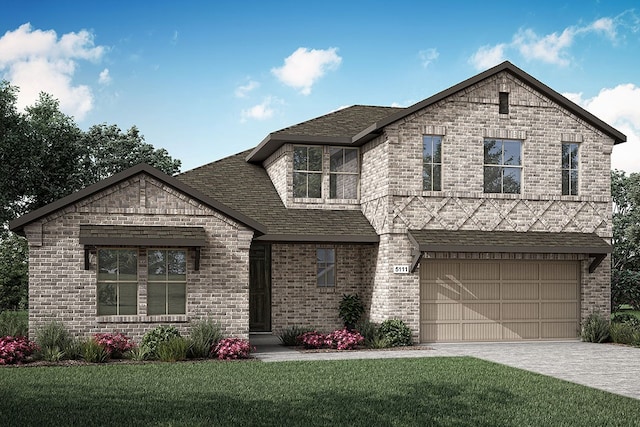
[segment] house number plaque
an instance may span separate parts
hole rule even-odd
[[[394,275],[395,274],[408,274],[409,272],[409,266],[407,265],[395,265],[393,268]]]

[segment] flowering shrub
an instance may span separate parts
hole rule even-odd
[[[330,342],[327,342],[327,337],[323,334],[316,331],[312,331],[302,334],[299,338],[305,348],[310,349],[317,349],[325,347],[330,346]]]
[[[334,331],[329,334],[325,335],[316,331],[308,332],[300,336],[300,340],[305,348],[311,349],[328,348],[343,350],[355,349],[357,345],[364,343],[364,337],[356,331],[350,331],[345,328],[343,329]]]
[[[364,338],[359,332],[355,331],[350,331],[346,328],[334,331],[327,335],[326,340],[329,344],[331,348],[335,348],[339,350],[351,350],[356,348],[356,347],[364,342]]]
[[[0,338],[0,365],[19,363],[23,362],[26,358],[39,349],[38,345],[34,342],[29,341],[25,336],[19,337],[7,336]]]
[[[96,333],[94,336],[96,342],[101,346],[106,349],[110,357],[117,358],[122,356],[127,351],[135,347],[135,345],[130,338],[121,333]]]
[[[226,338],[219,341],[215,347],[214,352],[220,360],[229,359],[239,359],[248,358],[252,349],[250,345],[249,341],[238,338]]]

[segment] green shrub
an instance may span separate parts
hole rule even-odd
[[[379,326],[375,323],[366,319],[362,320],[357,324],[355,329],[364,337],[364,346],[372,348],[382,348],[380,347],[372,347],[373,340],[378,340],[380,338],[379,333]]]
[[[0,337],[8,336],[17,337],[28,337],[28,311],[24,311],[4,311],[0,313]]]
[[[189,348],[189,342],[181,336],[176,336],[159,343],[156,350],[158,359],[164,362],[174,362],[186,359]]]
[[[42,358],[48,361],[58,361],[64,358],[73,358],[77,348],[72,337],[61,322],[53,321],[42,327],[36,331],[36,343],[40,346]]]
[[[97,342],[95,338],[90,338],[84,342],[82,346],[82,356],[85,361],[92,363],[105,363],[109,358],[109,351],[104,346]]]
[[[168,341],[173,338],[181,336],[178,330],[173,326],[161,325],[149,331],[144,335],[140,346],[145,348],[149,359],[158,358],[157,350],[160,343]]]
[[[380,324],[379,331],[380,337],[387,340],[390,347],[403,346],[407,346],[412,344],[412,333],[409,327],[400,319],[389,319],[384,321]]]
[[[339,307],[339,316],[347,329],[353,329],[364,313],[364,306],[358,294],[343,294]]]
[[[381,335],[377,335],[367,342],[365,339],[365,343],[368,348],[375,349],[379,349],[391,347],[389,340],[385,337],[379,336]]]
[[[582,326],[581,337],[583,341],[588,342],[599,343],[606,342],[610,336],[610,325],[608,320],[598,312],[593,312],[586,319]]]
[[[640,328],[636,327],[630,323],[622,322],[613,322],[610,326],[610,332],[611,340],[616,343],[630,345],[640,345]]]
[[[292,325],[284,329],[278,334],[281,344],[285,346],[298,346],[302,344],[299,338],[302,335],[313,330],[314,329],[296,325]]]
[[[613,316],[612,321],[612,323],[627,323],[639,329],[640,329],[640,319],[637,317],[631,314],[622,312],[623,313],[617,313]]]
[[[615,311],[619,310],[622,305],[629,305],[636,310],[640,310],[640,272],[626,269],[624,270],[612,269],[611,291],[612,309]]]
[[[220,325],[218,323],[211,320],[204,320],[193,323],[188,341],[189,347],[188,352],[188,356],[192,358],[205,358],[210,356],[215,345],[219,341],[223,338]]]
[[[135,347],[128,351],[125,355],[130,359],[134,361],[143,361],[148,359],[149,355],[148,351],[145,347],[139,346],[140,347]]]

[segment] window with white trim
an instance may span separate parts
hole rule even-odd
[[[334,199],[357,199],[359,170],[358,161],[358,150],[346,148],[330,148],[330,191],[329,198]]]
[[[322,198],[323,147],[301,146],[295,146],[293,153],[293,195],[297,198]]]
[[[522,170],[522,141],[517,140],[499,139],[485,139],[484,144],[484,193],[505,193],[518,194],[521,192]]]
[[[562,143],[562,195],[578,195],[578,191],[579,153],[579,143]]]
[[[334,287],[336,282],[336,259],[335,248],[316,248],[317,260],[317,287]]]
[[[442,136],[430,135],[423,135],[423,191],[441,191],[442,159]]]
[[[148,258],[147,297],[147,315],[161,315],[182,314],[186,314],[186,251],[173,249],[148,249]]]
[[[122,315],[136,315],[138,306],[138,272],[137,267],[138,251],[134,249],[97,249],[97,316]]]

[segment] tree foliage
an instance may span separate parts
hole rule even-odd
[[[146,141],[136,126],[123,133],[116,125],[101,124],[92,126],[86,131],[82,131],[71,117],[60,111],[59,101],[49,94],[41,93],[37,101],[20,113],[17,107],[18,88],[5,81],[0,81],[0,162],[2,169],[0,176],[0,224],[0,310],[23,307],[26,303],[28,260],[26,240],[7,232],[7,225],[9,221],[114,174],[140,163],[146,163],[170,175],[180,172],[181,161],[172,158],[165,149],[156,149]]]
[[[640,173],[631,173],[628,177],[624,171],[614,170],[612,176],[613,222],[612,301],[612,309],[616,311],[622,304],[628,304],[640,310]]]

